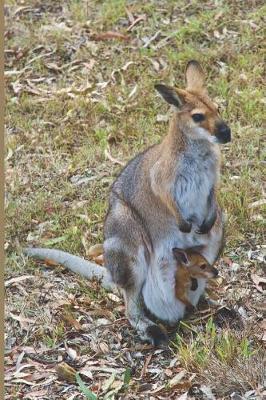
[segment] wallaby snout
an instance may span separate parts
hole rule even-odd
[[[219,121],[215,126],[215,136],[217,139],[219,143],[223,144],[227,143],[231,141],[231,130],[229,126],[223,121]]]

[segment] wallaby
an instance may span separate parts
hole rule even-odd
[[[173,248],[187,249],[196,246],[202,246],[201,253],[212,265],[220,254],[223,244],[223,215],[216,199],[220,167],[220,154],[218,143],[230,142],[231,136],[230,128],[220,118],[217,106],[209,99],[204,83],[204,73],[199,63],[191,60],[186,67],[186,90],[175,88],[160,84],[154,86],[167,102],[173,106],[173,115],[171,119],[168,133],[161,143],[152,146],[138,155],[127,164],[113,184],[110,193],[109,206],[104,225],[104,254],[105,266],[111,275],[112,282],[123,291],[126,307],[126,313],[131,324],[138,331],[141,338],[157,345],[168,340],[165,332],[147,316],[146,309],[157,318],[172,324],[184,316],[185,304],[175,297],[175,284],[176,262],[172,253]],[[197,282],[197,289],[188,291],[188,299],[195,307],[204,291],[206,279],[201,277]],[[91,278],[95,272],[95,267],[74,266],[60,253],[67,267]],[[30,249],[27,254],[43,258],[45,253],[37,249]],[[103,266],[99,273],[109,282]],[[49,258],[54,258],[50,249]]]
[[[201,249],[197,248],[186,249],[185,251],[174,247],[173,251],[174,257],[177,262],[175,278],[175,294],[176,298],[183,302],[187,306],[189,310],[194,309],[193,305],[191,303],[188,298],[188,290],[192,288],[192,278],[196,279],[201,278],[209,279],[214,278],[218,276],[218,270],[210,264],[208,262],[198,251]]]

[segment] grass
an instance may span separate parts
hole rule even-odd
[[[207,322],[203,332],[199,333],[196,337],[191,334],[191,341],[184,340],[180,334],[177,334],[174,344],[178,351],[179,356],[183,365],[189,370],[194,372],[196,370],[203,372],[210,364],[210,360],[214,357],[219,362],[229,367],[233,364],[236,359],[240,360],[244,362],[258,352],[258,349],[252,349],[251,344],[246,336],[242,337],[240,334],[230,330],[224,330],[219,333],[211,317]]]
[[[15,12],[18,7],[17,2],[7,0],[6,70],[23,72],[6,77],[6,223],[7,277],[30,273],[36,274],[36,265],[21,256],[21,248],[29,244],[59,248],[86,257],[89,246],[103,241],[103,221],[106,210],[109,187],[121,168],[105,157],[107,147],[114,158],[125,162],[148,146],[161,140],[167,130],[167,123],[157,121],[157,115],[167,114],[168,108],[155,93],[154,83],[159,81],[184,87],[184,67],[189,59],[195,58],[202,62],[208,78],[209,93],[220,106],[222,116],[231,125],[233,141],[222,148],[224,162],[221,177],[220,201],[227,214],[227,226],[225,256],[242,266],[232,283],[232,275],[222,267],[221,273],[233,286],[224,295],[231,305],[236,298],[245,303],[242,287],[251,287],[250,301],[256,303],[258,295],[250,280],[250,272],[261,274],[260,262],[248,260],[247,252],[262,244],[265,237],[265,205],[251,206],[255,201],[265,198],[265,143],[263,128],[265,101],[263,74],[265,51],[263,44],[266,8],[263,1],[242,2],[238,1],[209,2],[165,1],[127,2],[123,0],[99,1],[75,0],[58,4],[50,1],[41,6],[39,2],[32,0],[26,3],[32,9]],[[241,336],[230,330],[218,332],[211,321],[204,328],[196,329],[197,334],[189,332],[176,338],[175,345],[181,365],[189,371],[196,372],[199,380],[212,365],[214,373],[208,384],[215,385],[216,380],[227,376],[226,369],[242,377],[241,363],[247,365],[259,357],[254,348],[253,332],[246,332]],[[107,296],[79,280],[80,286],[65,283],[64,290],[69,296],[85,296],[100,304]],[[23,300],[19,291],[10,294],[10,304],[15,303],[17,311],[30,310],[37,314],[34,295],[28,290],[28,296]],[[59,323],[58,328],[47,333],[40,330],[38,340],[48,346],[57,347],[67,334]],[[110,30],[130,36],[130,41],[96,41],[91,39],[92,34]],[[141,21],[128,33],[128,11],[135,15],[146,14],[146,21]],[[151,38],[159,30],[161,35],[147,48],[143,47],[145,37]],[[40,316],[44,325],[49,325],[49,317]],[[16,333],[18,342],[23,340],[23,333]],[[240,391],[253,386],[245,382]],[[229,391],[236,385],[236,379],[231,381]],[[260,317],[253,315],[255,327]],[[136,85],[136,93],[129,97]]]
[[[190,326],[181,322],[181,328],[183,325],[183,332],[176,334],[176,337],[172,344],[173,351],[178,354],[181,363],[187,371],[198,374],[203,382],[211,387],[214,387],[216,395],[221,396],[228,396],[233,392],[242,393],[258,389],[258,382],[263,382],[265,371],[265,358],[263,346],[258,342],[252,333],[252,328],[247,328],[240,330],[230,329],[229,327],[221,329],[217,328],[212,318],[211,317],[198,333]]]

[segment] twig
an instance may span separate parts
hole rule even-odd
[[[118,164],[122,166],[126,165],[125,164],[125,163],[120,161],[115,158],[113,158],[111,154],[109,152],[107,148],[106,148],[104,152],[104,153],[106,157],[107,158],[112,162],[116,164]]]
[[[146,375],[147,369],[148,366],[150,362],[153,355],[152,353],[148,355],[145,360],[144,365],[142,369],[140,377],[142,378]]]
[[[161,31],[157,31],[151,38],[146,41],[146,42],[143,46],[143,48],[145,48],[149,46],[153,41],[157,39],[157,37],[159,37],[161,33]]]
[[[146,19],[146,15],[142,15],[140,16],[134,20],[131,24],[127,29],[127,32],[131,31],[135,25],[142,21],[145,21]]]

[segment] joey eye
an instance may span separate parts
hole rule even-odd
[[[206,264],[202,264],[201,266],[200,264],[200,268],[203,270],[206,269],[207,265]]]
[[[192,120],[193,118],[194,122],[202,122],[205,118],[204,114],[198,113],[192,115]]]

